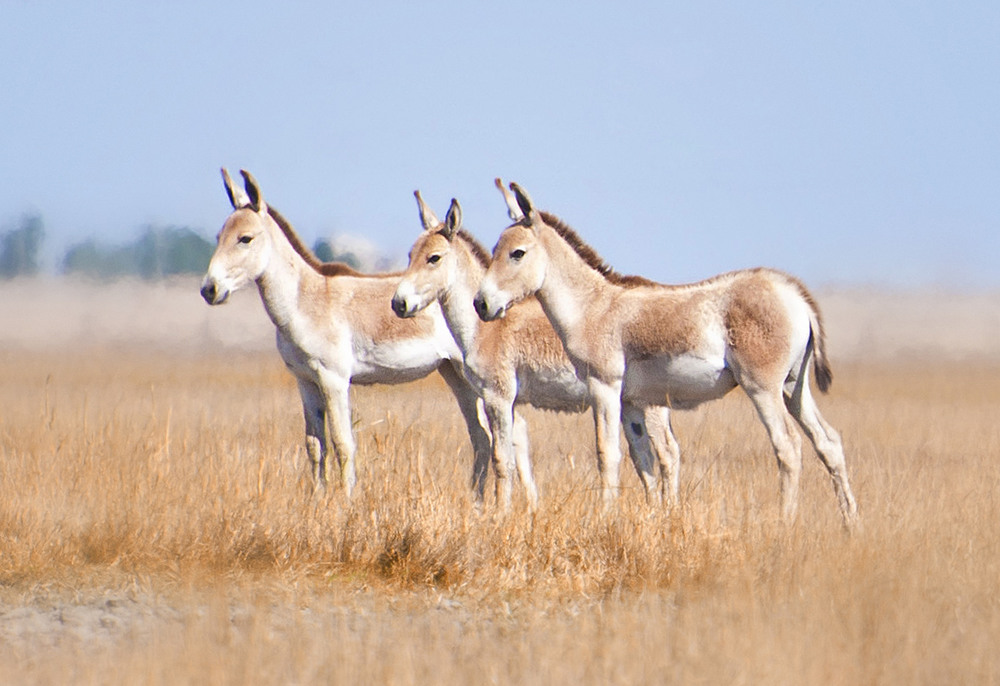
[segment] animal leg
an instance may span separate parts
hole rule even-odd
[[[350,497],[357,480],[355,462],[356,443],[353,435],[349,397],[349,382],[338,379],[334,381],[327,381],[324,391],[326,397],[328,409],[328,420],[331,439],[337,454],[340,470],[341,482],[347,496]]]
[[[643,409],[627,403],[622,406],[622,422],[631,460],[644,489],[647,503],[652,503],[660,500],[660,492],[656,487],[657,479],[652,455],[653,449]]]
[[[474,459],[471,483],[477,501],[481,502],[484,496],[486,480],[491,459],[491,438],[481,422],[477,406],[480,401],[476,393],[464,378],[449,362],[441,365],[438,370],[454,395],[468,430],[473,451]]]
[[[821,415],[809,388],[806,375],[801,375],[797,382],[786,385],[785,402],[788,410],[805,432],[830,475],[844,521],[849,526],[857,521],[857,505],[848,481],[846,462],[841,438],[839,434]]]
[[[620,463],[622,458],[620,442],[621,398],[620,400],[621,382],[609,384],[592,377],[588,381],[588,387],[593,404],[597,450],[598,469],[602,483],[602,497],[605,510],[609,509],[618,494],[620,479]]]
[[[537,507],[538,501],[538,491],[533,476],[532,464],[530,457],[530,445],[526,422],[522,416],[515,411],[513,429],[513,447],[517,470],[522,484],[525,488],[530,510],[534,511]]]
[[[787,523],[794,521],[797,509],[798,494],[802,463],[801,452],[801,439],[791,423],[792,418],[785,406],[781,393],[765,389],[747,391],[761,419],[766,428],[778,463],[779,471],[782,517]]]
[[[302,402],[305,422],[305,437],[306,449],[310,464],[310,469],[314,488],[318,490],[326,487],[328,480],[326,465],[326,403],[324,397],[319,388],[309,381],[298,379],[298,386]]]
[[[679,502],[680,449],[672,430],[670,419],[670,409],[665,406],[650,406],[645,408],[645,419],[647,431],[655,453],[658,457],[662,480],[661,485],[663,497],[668,506],[676,506]]]
[[[501,507],[505,510],[510,508],[512,492],[511,472],[515,465],[513,431],[514,417],[512,405],[493,398],[484,398],[484,403],[492,434],[492,448],[493,466],[496,478],[496,498]]]

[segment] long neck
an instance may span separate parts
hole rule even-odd
[[[286,330],[293,324],[298,308],[299,295],[303,282],[308,279],[320,279],[324,278],[313,270],[290,244],[280,228],[268,223],[268,233],[271,244],[271,254],[264,270],[255,281],[266,310],[273,323],[280,329]]]
[[[552,229],[546,226],[542,230],[540,238],[548,255],[548,264],[544,280],[536,296],[548,319],[564,344],[574,337],[574,333],[579,331],[582,323],[587,320],[591,310],[595,310],[617,287],[592,268]]]
[[[455,275],[447,291],[440,300],[443,315],[447,325],[463,355],[467,355],[472,348],[478,336],[481,323],[473,305],[474,298],[486,270],[464,244],[456,243],[454,247],[456,258]]]

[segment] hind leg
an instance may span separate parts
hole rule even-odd
[[[801,449],[801,440],[792,423],[792,417],[786,408],[780,389],[772,390],[764,388],[745,388],[770,438],[779,469],[782,518],[787,522],[794,521],[797,509],[798,495],[802,464]]]
[[[857,520],[857,506],[848,481],[846,462],[840,435],[821,415],[809,388],[806,375],[802,375],[797,381],[790,381],[785,388],[785,403],[788,410],[805,432],[831,477],[842,515],[848,526]]]

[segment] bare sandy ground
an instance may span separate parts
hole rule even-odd
[[[106,284],[60,279],[35,279],[0,282],[0,348],[59,348],[65,346],[139,346],[155,350],[195,353],[222,349],[256,351],[274,349],[274,331],[253,288],[239,293],[222,306],[210,307],[200,299],[198,279],[185,279],[153,284],[133,281]],[[858,361],[869,359],[888,360],[922,357],[951,360],[1000,357],[1000,293],[951,293],[930,290],[889,292],[858,288],[815,292],[825,319],[830,356],[833,360]]]

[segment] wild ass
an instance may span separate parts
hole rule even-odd
[[[801,439],[791,423],[793,417],[803,429],[832,478],[841,512],[848,525],[856,519],[857,507],[850,488],[840,435],[822,418],[810,391],[808,372],[813,366],[819,390],[826,392],[832,380],[818,307],[803,285],[791,276],[768,269],[739,270],[689,285],[669,286],[616,273],[565,224],[553,215],[538,211],[527,194],[517,184],[510,184],[524,218],[504,230],[495,246],[492,260],[475,299],[475,308],[484,321],[502,317],[514,303],[534,294],[556,330],[579,373],[587,380],[597,415],[597,449],[604,465],[604,497],[611,500],[617,490],[619,465],[618,416],[623,401],[640,405],[668,401],[673,408],[689,408],[720,397],[738,385],[748,394],[768,432],[779,467],[782,517],[787,521],[795,519],[801,468]]]
[[[416,192],[423,232],[409,251],[409,264],[392,298],[392,308],[400,318],[413,317],[438,302],[451,332],[463,355],[465,376],[482,397],[492,436],[497,499],[508,506],[511,495],[510,471],[516,461],[533,508],[538,500],[533,480],[523,478],[531,473],[525,420],[513,409],[524,402],[539,408],[567,412],[582,412],[592,405],[586,386],[578,377],[560,341],[535,298],[529,298],[500,321],[488,324],[480,321],[473,306],[473,298],[490,260],[484,248],[462,228],[461,205],[453,199],[443,224]],[[652,406],[645,411],[626,403],[622,412],[632,460],[649,500],[658,497],[652,452],[678,453],[677,444],[670,432],[668,408]],[[676,500],[677,480],[666,478],[662,487]]]
[[[437,307],[405,322],[392,315],[386,307],[400,274],[362,274],[341,263],[320,263],[303,244],[288,222],[265,203],[254,176],[242,170],[246,193],[235,187],[226,169],[221,170],[233,211],[222,226],[200,293],[209,305],[223,304],[232,293],[255,282],[267,313],[275,326],[278,352],[298,382],[305,417],[306,445],[315,484],[320,488],[328,482],[327,447],[327,424],[340,469],[341,483],[349,496],[356,482],[355,451],[349,400],[350,384],[394,384],[417,380],[437,370],[455,395],[469,432],[475,454],[474,485],[481,498],[490,459],[489,437],[478,421],[477,395],[461,374],[461,355]]]

